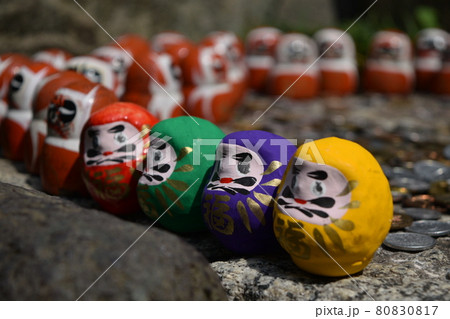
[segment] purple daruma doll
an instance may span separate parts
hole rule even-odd
[[[277,135],[267,132],[255,130],[231,133],[223,138],[216,151],[216,161],[210,179],[203,192],[202,211],[204,219],[208,228],[222,243],[227,248],[238,254],[258,254],[276,251],[279,247],[273,232],[273,200],[288,162],[296,150],[296,146],[286,139]]]

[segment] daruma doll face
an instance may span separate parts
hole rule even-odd
[[[301,145],[290,161],[277,193],[273,226],[276,238],[283,248],[290,254],[292,259],[298,267],[311,273],[327,276],[343,276],[361,271],[370,261],[373,255],[388,233],[393,215],[393,204],[389,184],[379,165],[371,154],[356,143],[336,138],[326,138]]]

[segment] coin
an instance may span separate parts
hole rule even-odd
[[[402,177],[400,178],[396,178],[391,180],[390,183],[391,187],[397,187],[401,188],[403,187],[409,190],[410,192],[415,193],[420,193],[427,192],[430,186],[431,185],[427,182],[416,178]]]
[[[421,251],[425,250],[430,249],[435,245],[436,241],[433,237],[426,235],[415,233],[398,232],[396,233],[389,233],[383,242],[384,245],[390,248],[405,251]]]
[[[390,231],[393,231],[403,229],[411,225],[413,221],[413,218],[410,216],[405,214],[399,213],[394,213],[393,218],[391,224]]]
[[[434,181],[445,180],[450,178],[450,168],[444,164],[434,160],[423,160],[415,163],[413,169],[414,173],[419,179],[430,182]]]
[[[430,209],[413,207],[409,207],[404,209],[403,212],[405,214],[412,217],[415,220],[436,220],[440,218],[441,218],[442,214],[439,212],[435,210]]]
[[[420,195],[416,195],[406,199],[403,202],[403,206],[408,207],[417,207],[422,208],[435,209],[435,199],[433,196],[426,194],[422,194]]]
[[[413,222],[411,226],[406,227],[406,230],[409,232],[419,233],[435,237],[445,236],[450,234],[450,224],[445,222],[433,220],[422,220]]]
[[[386,169],[385,173],[388,178],[390,179],[403,178],[403,177],[410,178],[416,178],[416,176],[412,170],[402,167],[394,167],[390,169],[391,170]]]

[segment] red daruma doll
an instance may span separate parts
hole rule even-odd
[[[276,46],[282,34],[282,32],[278,29],[270,27],[258,27],[249,32],[246,39],[246,61],[249,71],[249,87],[254,90],[260,92],[264,92],[266,89],[268,77],[269,73],[275,62],[274,56]]]
[[[32,110],[32,103],[36,88],[41,81],[48,75],[56,73],[58,71],[49,64],[39,62],[35,62],[28,65],[22,66],[12,79],[10,83],[8,95],[9,99],[9,109],[3,122],[1,132],[3,152],[5,157],[12,160],[22,161],[23,157],[25,138],[25,134],[30,124],[33,115]]]
[[[79,147],[81,131],[84,125],[92,113],[108,105],[117,101],[114,93],[101,85],[89,82],[74,82],[57,90],[49,106],[47,119],[48,127],[48,133],[44,143],[40,172],[42,185],[45,191],[53,195],[82,195],[86,194],[86,189],[81,177],[81,163],[79,157]]]
[[[39,84],[36,89],[33,103],[33,117],[25,136],[24,147],[24,160],[27,171],[33,174],[38,174],[41,160],[41,153],[45,138],[47,134],[47,111],[55,93],[58,89],[71,83],[81,81],[89,82],[83,75],[72,71],[62,71],[44,78]]]
[[[356,50],[353,40],[350,35],[341,30],[330,28],[319,30],[314,36],[315,41],[316,40],[321,58],[318,63],[321,75],[321,91],[326,95],[336,95],[341,96],[353,93],[356,89],[358,81],[358,71],[356,61]]]
[[[416,74],[416,86],[418,90],[429,91],[433,88],[436,78],[441,70],[443,63],[443,58],[446,47],[446,40],[449,35],[446,31],[439,29],[429,28],[420,31],[417,36],[416,45],[415,70]]]
[[[1,123],[8,110],[9,99],[8,94],[9,85],[11,80],[20,69],[24,65],[31,63],[31,61],[25,56],[19,54],[8,53],[0,55],[0,123]]]
[[[290,33],[282,36],[276,48],[276,63],[272,70],[269,80],[269,91],[271,94],[278,95],[284,94],[288,97],[297,99],[310,98],[314,97],[318,94],[319,86],[319,71],[314,62],[317,58],[317,48],[315,42],[306,35],[298,33]]]
[[[132,103],[116,102],[102,109],[93,114],[83,128],[80,146],[80,154],[83,164],[83,179],[88,190],[94,200],[105,210],[113,214],[122,215],[136,212],[140,210],[136,191],[136,187],[141,174],[149,145],[149,138],[150,128],[159,120],[140,106]]]
[[[369,58],[366,63],[364,78],[364,85],[367,91],[388,94],[407,94],[411,92],[414,82],[414,70],[412,60],[412,45],[408,36],[402,32],[392,31],[381,31],[376,33],[372,41]]]

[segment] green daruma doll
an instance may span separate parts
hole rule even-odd
[[[164,227],[171,231],[183,233],[205,230],[201,209],[201,201],[202,193],[215,160],[215,153],[217,145],[225,135],[217,126],[206,120],[194,117],[182,116],[161,121],[152,128],[146,166],[138,184],[138,197],[140,206],[145,213]]]

